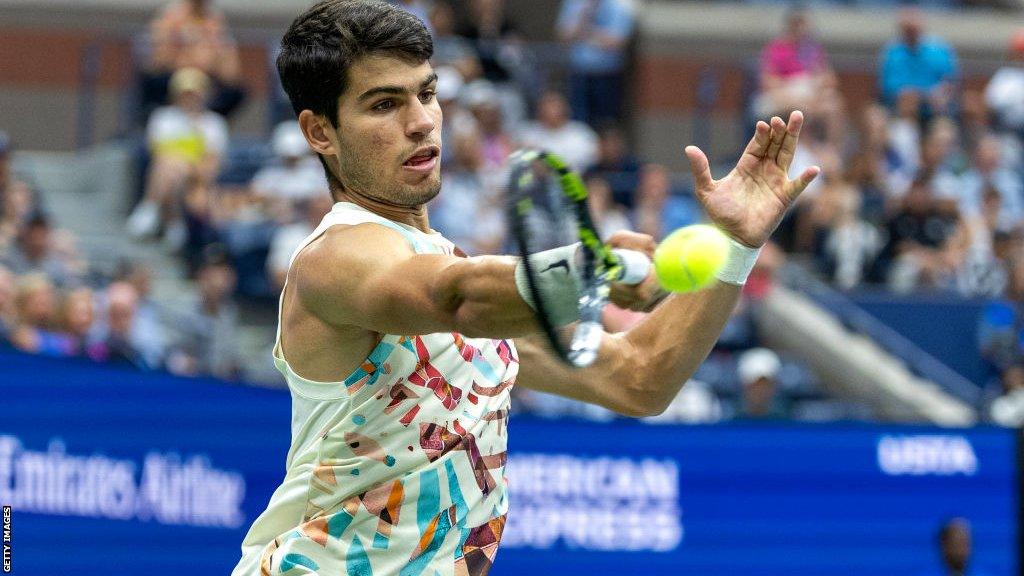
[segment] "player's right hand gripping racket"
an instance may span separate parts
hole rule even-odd
[[[528,149],[516,151],[509,159],[508,215],[523,263],[538,320],[554,351],[562,360],[575,367],[586,367],[595,361],[602,334],[601,313],[607,303],[611,281],[637,285],[646,278],[651,267],[651,261],[641,252],[611,248],[602,242],[590,215],[585,187],[580,177],[557,156],[546,151]],[[540,276],[554,266],[564,265],[569,273],[568,263],[554,262],[536,257],[540,253],[577,243],[575,267],[579,280],[578,289],[575,294],[579,321],[564,326],[556,319],[564,317],[565,301],[559,301]]]

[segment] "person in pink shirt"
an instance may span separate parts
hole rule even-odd
[[[835,77],[829,64],[825,47],[811,35],[811,26],[808,14],[802,7],[790,9],[785,18],[785,28],[782,34],[768,43],[762,51],[760,63],[760,94],[754,103],[754,112],[759,115],[784,114],[795,109],[814,110],[807,115],[822,118],[839,112],[840,106]]]

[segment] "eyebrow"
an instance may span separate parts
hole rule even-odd
[[[399,95],[405,93],[406,89],[400,86],[378,86],[370,89],[362,93],[357,99],[359,102],[365,101],[379,95],[387,94],[392,95]],[[423,90],[438,79],[437,72],[433,73],[420,83],[417,92]]]

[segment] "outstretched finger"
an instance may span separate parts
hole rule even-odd
[[[765,157],[771,161],[775,161],[777,157],[786,134],[786,124],[780,117],[776,116],[771,119],[770,125],[771,127],[771,133],[770,142]]]
[[[695,190],[700,194],[714,187],[714,181],[711,174],[709,162],[705,154],[697,146],[686,146],[685,152],[689,160],[695,183]]]
[[[777,159],[777,163],[783,170],[788,172],[794,156],[798,142],[804,119],[803,115],[801,111],[793,111],[790,116],[784,139],[780,148]]]
[[[769,125],[763,121],[758,121],[755,126],[755,133],[744,150],[743,155],[753,155],[758,161],[765,156],[770,138],[771,129]]]
[[[820,174],[821,170],[819,166],[813,166],[803,171],[801,175],[795,180],[790,183],[791,186],[789,196],[791,201],[795,201],[796,199],[816,177]]]
[[[654,251],[657,247],[657,243],[654,238],[649,235],[626,230],[619,230],[611,235],[605,243],[615,248],[620,248],[637,251],[645,254],[652,259]]]

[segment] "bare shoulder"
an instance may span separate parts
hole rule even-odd
[[[330,227],[297,255],[292,267],[292,278],[300,288],[310,288],[324,282],[331,282],[339,277],[349,278],[357,276],[359,272],[411,256],[414,252],[407,242],[396,232],[380,225],[368,223],[353,225],[337,225]]]
[[[289,272],[288,281],[296,288],[296,295],[303,306],[317,316],[319,311],[329,310],[332,317],[323,319],[334,321],[343,319],[346,307],[359,305],[358,299],[364,285],[371,280],[380,270],[415,254],[412,248],[400,234],[381,225],[366,223],[354,225],[340,225],[332,226],[297,255]],[[349,301],[337,298],[339,294],[349,294],[353,296]]]

